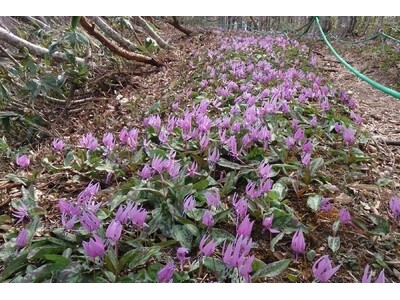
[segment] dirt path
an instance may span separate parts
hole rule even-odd
[[[337,87],[346,91],[353,96],[357,103],[357,111],[363,118],[362,129],[370,134],[373,140],[368,149],[370,155],[376,157],[378,163],[377,168],[373,170],[377,177],[392,179],[393,183],[389,186],[393,189],[387,193],[395,193],[400,191],[400,100],[386,94],[378,90],[360,79],[339,62],[327,48],[322,45],[318,45],[318,52],[325,56],[319,55],[319,66],[325,70],[325,79]],[[347,61],[352,62],[352,66],[358,70],[362,70],[372,63],[367,53],[361,57],[358,53],[351,52],[351,48],[342,55]],[[397,78],[389,70],[385,81],[389,81],[388,87],[394,88],[394,85],[389,82],[396,83]],[[369,73],[368,76],[379,82],[380,74]],[[399,143],[399,145],[386,145],[385,140],[389,144],[392,142]]]

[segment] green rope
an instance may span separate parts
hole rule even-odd
[[[320,24],[319,19],[318,17],[314,17],[315,20],[323,38],[326,44],[330,50],[343,65],[344,65],[353,73],[358,77],[363,80],[370,84],[372,86],[387,94],[388,94],[398,99],[400,99],[400,92],[396,91],[378,83],[356,70],[341,57],[332,46],[329,42]]]
[[[298,39],[305,35],[309,30],[313,24],[314,22],[314,18],[312,18],[309,23],[305,29],[301,35],[300,33],[300,37],[299,35],[296,39]]]
[[[351,44],[355,44],[364,43],[368,41],[373,40],[380,36],[380,33],[377,33],[371,36],[371,37],[356,41],[353,42],[344,40],[341,39],[331,33],[327,33],[336,40],[342,42],[342,43]]]
[[[381,35],[387,38],[400,43],[400,40],[397,39],[391,36],[386,34],[387,33],[381,32],[380,31],[380,35]]]

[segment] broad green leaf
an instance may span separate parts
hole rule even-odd
[[[216,272],[219,274],[223,273],[226,267],[224,262],[221,260],[217,258],[209,257],[205,257],[203,261],[204,266],[211,271],[215,273]]]
[[[235,187],[235,186],[238,179],[236,172],[232,172],[229,172],[225,178],[225,180],[226,180],[224,185],[220,192],[221,196],[223,197],[227,195],[236,188]]]
[[[227,209],[222,211],[214,215],[215,224],[216,223],[220,221],[226,219],[227,215],[228,217],[231,212],[231,209],[229,208]]]
[[[181,245],[189,249],[191,249],[192,244],[193,236],[190,230],[185,227],[181,225],[175,225],[174,227],[173,225],[172,236],[173,238],[181,243]]]
[[[28,263],[27,258],[28,253],[24,252],[26,253],[20,253],[19,256],[6,265],[5,266],[1,276],[0,282],[2,282],[10,277],[20,270],[25,268]]]
[[[123,257],[120,260],[120,267],[121,271],[126,265],[129,265],[129,268],[134,268],[140,265],[142,265],[146,263],[151,257],[155,255],[159,252],[161,248],[157,246],[153,246],[155,247],[146,247],[134,249],[125,253]]]
[[[45,259],[49,261],[51,261],[62,266],[66,267],[70,262],[71,261],[67,258],[61,255],[51,254],[46,254],[42,257]]]
[[[244,165],[241,165],[237,163],[233,162],[230,161],[223,158],[220,158],[218,162],[217,163],[219,166],[235,170],[239,170],[245,167]]]
[[[328,245],[331,250],[335,253],[338,249],[339,251],[340,245],[340,238],[339,236],[335,237],[329,236],[328,239]]]
[[[82,17],[78,16],[72,16],[71,19],[71,24],[70,29],[73,31],[75,31],[80,21],[80,18]]]
[[[277,243],[283,238],[285,234],[284,232],[280,232],[279,234],[272,239],[271,244],[271,251],[274,252],[275,252],[275,248],[274,248]]]
[[[337,220],[333,223],[332,228],[333,232],[335,235],[338,231],[340,227],[340,223],[341,224],[339,220]]]
[[[307,206],[311,208],[314,212],[319,211],[320,207],[321,199],[322,201],[322,196],[320,195],[312,195],[314,196],[310,196],[307,201]]]
[[[285,198],[287,191],[288,190],[286,185],[280,182],[277,182],[273,185],[272,190],[278,192],[279,198],[277,198],[281,201]]]
[[[211,235],[217,244],[220,244],[225,241],[229,242],[233,242],[235,239],[235,237],[231,234],[223,229],[213,228],[211,231]]]
[[[323,158],[319,157],[313,160],[312,161],[310,165],[310,175],[313,177],[318,169],[324,165],[324,161]]]
[[[52,254],[61,254],[64,250],[65,248],[61,246],[48,245],[40,247],[36,248],[35,248],[31,250],[27,257],[29,260],[33,260],[46,257],[45,256],[45,255]]]
[[[272,278],[278,276],[284,271],[286,270],[289,265],[291,261],[290,259],[284,259],[267,265],[262,269],[256,272],[252,277],[252,281],[256,281],[260,279],[265,277]]]

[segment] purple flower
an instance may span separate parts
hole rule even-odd
[[[131,211],[133,207],[133,203],[131,201],[127,206],[123,205],[120,205],[116,214],[115,213],[115,218],[119,223],[124,224],[129,220]]]
[[[98,192],[100,188],[100,183],[93,184],[91,181],[86,188],[78,195],[77,200],[78,204],[81,205],[89,205],[90,202],[93,198]]]
[[[16,159],[16,164],[21,167],[26,168],[30,165],[30,160],[28,156],[27,155],[23,155],[21,156],[17,156]]]
[[[199,248],[201,252],[204,256],[211,256],[214,252],[216,247],[216,243],[212,240],[211,240],[205,245],[206,240],[210,237],[205,235],[204,235],[201,240],[199,246]]]
[[[333,268],[332,267],[332,263],[329,258],[328,255],[324,255],[315,262],[312,268],[313,273],[315,278],[318,282],[327,282],[337,271],[341,266],[339,265]]]
[[[175,110],[177,110],[179,107],[179,102],[174,102],[172,105],[172,109]]]
[[[259,168],[259,172],[263,178],[270,178],[271,176],[271,174],[272,166],[267,163],[269,162],[264,161],[264,162],[260,164]]]
[[[294,147],[295,146],[295,142],[297,142],[292,138],[294,137],[289,137],[291,136],[285,138],[285,144],[288,149],[290,149]]]
[[[335,127],[335,131],[338,133],[341,133],[343,130],[343,125],[341,123],[337,122],[336,122],[334,126]]]
[[[158,115],[153,115],[148,118],[146,123],[148,124],[145,126],[149,125],[155,129],[157,132],[160,129],[161,125],[161,119],[159,115],[157,114]]]
[[[141,171],[140,175],[142,179],[147,179],[151,177],[152,177],[153,173],[152,169],[150,168],[148,164],[145,164],[145,165]]]
[[[317,124],[317,118],[315,115],[310,121],[310,123],[309,121],[310,126],[316,126]]]
[[[293,131],[297,131],[298,129],[299,120],[295,118],[295,119],[292,120],[291,125]]]
[[[95,214],[91,211],[84,211],[80,217],[80,222],[83,227],[89,232],[92,232],[98,230],[100,225],[100,221]]]
[[[188,174],[190,177],[194,177],[196,174],[197,168],[198,170],[198,165],[196,161],[195,161],[191,163],[190,163],[187,168],[188,172]]]
[[[296,141],[299,141],[303,139],[304,137],[304,130],[300,128],[295,132],[294,136],[294,140]]]
[[[78,217],[77,215],[73,215],[69,218],[71,219],[67,219],[67,214],[62,214],[61,218],[62,224],[67,230],[72,229]]]
[[[207,133],[203,134],[200,138],[200,149],[202,150],[206,149],[209,143],[209,138]]]
[[[340,209],[339,215],[339,219],[341,223],[346,224],[352,223],[351,222],[351,218],[350,214],[346,209],[342,208],[343,209]]]
[[[147,227],[147,224],[145,222],[148,213],[146,209],[145,209],[140,206],[140,207],[135,203],[130,212],[130,217],[132,224],[133,224],[140,228],[144,227],[146,225]]]
[[[251,281],[251,277],[248,273],[252,272],[252,263],[255,258],[255,255],[251,255],[253,256],[247,257],[247,258],[242,260],[238,267],[239,269],[239,273],[243,276],[247,283],[250,283]]]
[[[272,228],[273,220],[273,215],[270,217],[266,217],[262,222],[262,224],[266,230],[267,230],[271,233],[276,233],[280,232],[276,229]]]
[[[17,218],[18,218],[16,225],[24,221],[24,219],[29,219],[28,211],[28,207],[25,204],[21,203],[19,207],[15,208],[16,209],[12,211],[12,215]]]
[[[186,254],[188,254],[189,250],[187,248],[183,247],[179,247],[177,250],[176,256],[181,263],[185,260],[187,259]]]
[[[160,270],[157,274],[158,281],[161,283],[170,283],[174,280],[172,278],[174,273],[175,267],[174,263],[171,261]]]
[[[296,257],[305,251],[305,242],[303,233],[299,228],[295,233],[292,239],[291,246],[292,250],[296,253]]]
[[[180,167],[181,167],[179,163],[172,160],[169,161],[172,162],[168,165],[167,170],[169,174],[171,179],[172,179],[178,176],[180,171]]]
[[[301,162],[304,166],[308,166],[310,164],[311,160],[311,154],[309,153],[303,153],[301,156]]]
[[[61,151],[64,147],[65,145],[64,141],[63,141],[59,139],[54,139],[52,143],[53,148],[57,151]]]
[[[163,128],[160,132],[158,137],[160,142],[163,143],[167,142],[168,138],[168,134]]]
[[[303,152],[306,153],[311,153],[313,149],[313,142],[312,144],[311,140],[307,140],[302,146],[302,148],[301,146]]]
[[[137,129],[132,129],[128,132],[128,136],[126,142],[131,149],[134,150],[135,150],[138,144],[138,135],[139,133]]]
[[[202,219],[202,223],[209,228],[211,228],[214,224],[214,219],[210,211],[208,210],[207,209],[203,215]]]
[[[16,245],[20,248],[24,248],[27,244],[27,233],[28,233],[26,229],[25,228],[21,230],[16,239]]]
[[[189,253],[189,250],[187,248],[183,247],[179,247],[177,250],[176,255],[177,258],[180,262],[180,266],[181,272],[183,269],[183,265],[186,259],[187,261],[188,257],[185,255]]]
[[[259,197],[260,195],[260,194],[256,188],[256,183],[254,182],[249,181],[245,189],[246,195],[253,199]]]
[[[184,209],[185,212],[192,211],[193,211],[196,204],[196,202],[192,195],[187,195],[189,196],[186,196],[183,203]]]
[[[362,279],[362,283],[371,283],[372,277],[372,272],[373,271],[369,272],[369,265],[365,265],[367,266],[365,267]],[[385,283],[385,279],[384,270],[383,268],[376,280],[375,283]]]
[[[220,203],[220,195],[218,190],[217,189],[213,192],[212,191],[208,191],[205,193],[205,197],[208,205],[212,207],[217,207]]]
[[[246,199],[244,198],[239,199],[241,200],[237,200],[238,196],[236,192],[233,197],[233,205],[237,216],[239,220],[243,219],[247,214],[248,208],[248,204]]]
[[[237,229],[237,233],[238,235],[249,236],[251,235],[251,233],[254,222],[250,222],[249,216],[247,214],[246,216],[238,227]]]
[[[83,243],[83,247],[85,251],[88,256],[94,259],[97,257],[102,257],[104,253],[105,249],[105,247],[103,241],[100,237],[95,234],[94,233],[93,238],[92,238],[87,242],[84,241]]]
[[[395,218],[398,219],[400,218],[400,199],[395,196],[394,196],[390,199],[389,204],[389,206]]]
[[[330,211],[332,207],[331,202],[330,204],[330,200],[333,198],[322,198],[322,199],[320,203],[320,210],[326,212]]]
[[[114,135],[110,132],[104,135],[102,140],[108,152],[112,151],[115,146]]]
[[[128,131],[126,127],[124,127],[119,134],[119,138],[120,140],[123,144],[127,143],[128,139],[129,136]]]
[[[161,157],[157,156],[156,156],[152,159],[151,166],[151,167],[159,173],[163,173],[162,172],[164,168],[164,161]]]
[[[120,239],[122,231],[122,225],[119,221],[115,220],[112,220],[108,227],[106,231],[106,237],[114,242],[116,242]]]
[[[343,132],[343,139],[346,145],[353,144],[355,140],[355,133],[353,129],[351,128],[345,128]]]
[[[106,184],[109,184],[111,181],[114,174],[114,172],[108,172],[106,176],[106,182],[105,180]]]
[[[79,141],[80,146],[82,146],[82,147],[92,151],[96,150],[98,143],[97,139],[91,134],[93,133],[87,133],[87,134],[82,136]]]
[[[382,269],[382,270],[378,276],[375,282],[376,283],[385,283],[385,278],[384,269]]]

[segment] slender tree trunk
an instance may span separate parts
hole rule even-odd
[[[146,32],[148,34],[157,42],[160,47],[167,49],[172,49],[173,47],[171,46],[160,37],[151,27],[142,17],[139,16],[136,18],[141,26]]]
[[[253,27],[254,30],[258,30],[258,25],[255,19],[253,19],[255,18],[251,16],[249,17],[252,23]]]
[[[44,58],[45,56],[49,54],[49,50],[38,45],[32,43],[15,35],[9,31],[6,30],[0,27],[0,40],[3,40],[10,45],[15,47],[18,49],[23,49],[25,46],[29,51],[30,53],[36,56]],[[58,52],[54,52],[51,57],[56,60],[61,60],[68,61],[67,57],[64,53]],[[84,62],[84,59],[80,58],[75,58],[79,62]]]
[[[380,16],[378,20],[378,22],[375,32],[378,32],[383,28],[384,16]]]
[[[171,25],[178,30],[184,33],[185,35],[190,36],[194,33],[190,30],[182,26],[179,21],[177,17],[175,16],[173,16],[173,21],[172,21],[167,18],[166,17],[166,22]]]
[[[98,17],[92,17],[92,18],[94,22],[107,36],[121,45],[121,46],[130,51],[133,51],[138,50],[137,49],[136,45],[127,39],[123,37],[121,33],[119,33],[109,26],[102,18]]]
[[[16,18],[19,19],[23,22],[30,25],[39,27],[45,29],[50,29],[50,27],[49,25],[45,23],[40,20],[30,16],[20,16]]]
[[[113,42],[109,40],[100,33],[96,31],[93,24],[89,24],[86,18],[82,16],[80,19],[80,24],[89,34],[93,36],[97,39],[112,52],[126,59],[144,63],[160,67],[164,65],[153,58],[139,54],[130,52],[120,48],[113,43]]]

